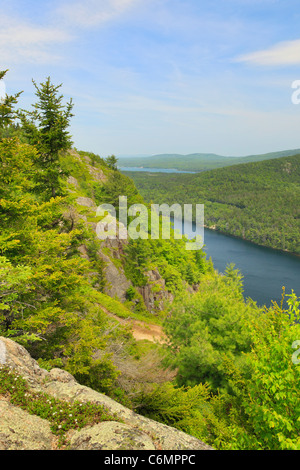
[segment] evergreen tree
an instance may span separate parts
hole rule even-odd
[[[105,161],[108,167],[109,166],[111,169],[116,170],[117,170],[117,165],[118,159],[114,156],[116,155],[110,155],[112,156],[108,156]]]
[[[61,189],[60,178],[63,174],[59,162],[59,156],[61,151],[66,150],[72,146],[71,137],[68,130],[70,119],[73,116],[72,111],[73,106],[72,99],[65,105],[62,103],[63,95],[59,95],[59,88],[63,85],[54,86],[48,77],[45,83],[41,83],[39,87],[33,80],[38,100],[33,106],[33,111],[24,111],[19,112],[19,116],[22,122],[24,131],[30,143],[36,147],[38,151],[36,163],[40,170],[38,178],[38,187],[43,192],[47,192],[48,197],[54,197],[61,194]]]

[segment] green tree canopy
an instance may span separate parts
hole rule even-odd
[[[105,161],[108,166],[112,169],[116,170],[117,168],[117,163],[118,159],[114,156],[116,155],[110,155],[112,156],[108,156]]]
[[[170,356],[170,363],[178,369],[177,379],[180,386],[185,385],[193,386],[205,382],[209,383],[214,390],[228,387],[224,369],[224,356],[228,357],[235,363],[240,363],[244,352],[249,351],[251,343],[251,335],[246,323],[250,316],[254,318],[259,314],[259,309],[250,303],[245,303],[242,293],[242,287],[240,281],[240,274],[237,270],[234,274],[232,266],[228,270],[228,275],[220,276],[215,272],[207,273],[201,280],[198,292],[192,296],[186,295],[171,306],[171,312],[165,323],[165,330],[169,338]]]
[[[39,87],[34,80],[33,83],[36,90],[37,101],[33,106],[33,111],[20,111],[19,116],[23,125],[24,132],[28,139],[29,143],[35,146],[38,151],[36,162],[40,169],[38,180],[38,186],[42,192],[48,191],[48,197],[54,197],[60,193],[60,177],[63,175],[59,165],[59,155],[61,151],[66,150],[71,147],[71,137],[68,131],[70,120],[73,115],[72,110],[73,106],[72,99],[65,105],[63,103],[63,95],[59,94],[59,90],[62,85],[54,86],[48,77],[45,83],[41,83]]]

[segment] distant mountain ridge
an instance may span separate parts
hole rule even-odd
[[[119,161],[119,167],[163,168],[170,169],[198,171],[202,171],[229,166],[237,164],[253,162],[296,155],[300,153],[300,149],[293,149],[291,150],[286,150],[255,155],[251,155],[238,157],[217,155],[213,153],[196,153],[184,155],[182,154],[161,154],[145,157],[122,157]]]

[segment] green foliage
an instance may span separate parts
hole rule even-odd
[[[32,276],[31,267],[19,265],[14,267],[7,258],[2,256],[0,259],[0,333],[7,330],[8,325],[12,323],[13,319],[18,316],[23,314],[23,310],[26,304],[22,303],[22,297],[29,289],[29,281]]]
[[[243,292],[243,274],[237,269],[235,269],[235,265],[234,263],[230,263],[230,264],[226,266],[224,273],[228,280],[229,279],[234,288],[235,289],[240,292]]]
[[[92,152],[82,151],[78,151],[78,153],[79,155],[84,157],[87,156],[91,161],[91,165],[94,166],[98,167],[100,165],[101,167],[106,166],[107,166],[105,159],[101,158],[99,155]]]
[[[60,154],[60,159],[59,163],[63,174],[71,174],[77,181],[77,187],[74,187],[76,196],[85,196],[99,201],[98,194],[102,194],[102,187],[101,183],[95,181],[92,171],[99,171],[103,174],[105,178],[112,172],[106,165],[104,160],[99,156],[90,152],[86,152],[80,151],[75,153],[72,151],[69,152]],[[86,156],[91,162],[92,170],[89,168],[90,171],[87,171],[87,163],[84,161]],[[81,158],[77,158],[79,154]]]
[[[129,243],[125,248],[125,273],[128,278],[132,281],[134,286],[141,287],[147,285],[147,279],[145,273],[147,270],[150,257],[150,252],[149,245],[146,240],[142,240],[138,238],[137,240],[130,240]]]
[[[88,372],[84,373],[82,372],[76,372],[74,375],[78,382],[93,389],[102,393],[110,394],[114,388],[115,382],[120,373],[118,369],[114,366],[109,355],[108,355],[98,360],[94,360],[92,365],[88,368]]]
[[[38,152],[35,163],[39,169],[38,176],[36,179],[36,189],[44,194],[48,192],[47,197],[49,198],[61,194],[61,186],[60,179],[63,176],[59,164],[59,153],[71,147],[71,139],[68,130],[70,118],[73,116],[72,111],[73,105],[71,100],[64,106],[62,103],[63,95],[58,95],[59,89],[62,85],[54,86],[48,77],[45,83],[41,83],[39,87],[33,80],[34,86],[36,90],[37,102],[33,105],[34,111],[23,111],[18,113],[21,120],[24,132],[30,144],[35,146]]]
[[[99,255],[100,245],[99,241],[95,238],[94,234],[91,229],[88,231],[90,234],[86,240],[85,245],[88,257],[89,257],[89,262],[92,273],[90,277],[91,283],[93,287],[102,292],[103,292],[104,288],[106,284],[106,280],[104,274],[104,263],[103,259]],[[93,267],[95,269],[92,271]]]
[[[143,199],[136,188],[132,180],[128,178],[119,172],[114,170],[109,176],[108,180],[101,188],[101,192],[98,193],[96,200],[97,204],[105,204],[105,203],[113,205],[116,210],[118,216],[119,200],[119,196],[127,196],[127,201],[128,207],[134,204],[143,203]]]
[[[192,387],[183,387],[177,388],[171,383],[168,382],[163,384],[155,384],[150,387],[143,389],[135,395],[133,402],[135,409],[141,414],[149,418],[173,427],[207,441],[208,437],[206,422],[201,410],[207,406],[210,396],[210,392],[209,388],[206,384],[202,384]]]
[[[123,303],[103,293],[97,293],[100,303],[104,308],[110,312],[114,313],[117,317],[127,319],[132,318],[144,321],[155,320],[151,314],[143,309],[139,310],[140,309],[131,309],[132,305],[131,306],[131,301],[139,297],[135,291],[134,297],[130,302],[129,298],[127,302]]]
[[[300,321],[299,300],[293,293],[287,297],[288,308],[286,311],[276,304],[271,308],[265,310],[264,314],[257,323],[251,322],[253,334],[253,345],[251,351],[247,353],[246,358],[248,368],[250,375],[242,371],[237,371],[232,367],[227,370],[230,378],[230,383],[234,388],[240,409],[247,418],[247,424],[252,430],[252,442],[255,436],[254,448],[278,450],[300,450],[300,444],[299,432],[300,428],[300,408],[299,399],[300,371],[299,366],[292,361],[293,350],[292,345],[294,341],[300,337]],[[242,446],[250,448],[247,442],[247,435],[244,431],[236,441]]]
[[[12,138],[10,139],[3,139],[0,143],[0,161],[1,169],[0,192],[1,202],[3,198],[13,200],[20,199],[21,197],[25,198],[24,192],[32,193],[35,187],[35,183],[33,181],[36,171],[33,162],[37,154],[36,149],[20,143],[17,138]]]
[[[118,159],[113,155],[109,156],[105,159],[105,161],[106,163],[108,167],[109,167],[114,170],[117,170],[117,163]]]
[[[133,286],[131,286],[127,289],[126,294],[126,299],[130,301],[132,301],[136,295],[136,291]]]
[[[131,286],[127,289],[126,294],[126,306],[127,304],[129,309],[141,318],[147,318],[147,320],[151,319],[152,320],[153,318],[151,314],[149,316],[149,312],[146,307],[144,301],[143,297],[137,290],[137,289],[132,286]]]
[[[197,294],[190,296],[185,294],[170,306],[170,312],[165,321],[165,331],[170,341],[170,354],[169,363],[178,370],[177,380],[180,385],[195,385],[201,382],[208,382],[215,392],[220,388],[227,388],[227,382],[224,367],[224,356],[229,357],[236,363],[242,362],[242,353],[250,350],[251,342],[251,335],[246,323],[248,318],[256,318],[259,314],[259,310],[251,303],[245,303],[242,294],[242,287],[236,281],[240,276],[238,271],[234,274],[230,269],[230,275],[221,276],[214,272],[203,275]]]
[[[186,387],[188,384],[211,383],[215,391],[197,411],[201,414],[199,434],[195,428],[192,434],[198,437],[206,436],[206,442],[218,449],[249,450],[300,450],[299,430],[299,419],[300,414],[299,401],[300,371],[297,361],[293,361],[293,344],[300,336],[300,301],[293,292],[287,296],[288,309],[283,310],[284,294],[281,307],[275,303],[271,308],[260,311],[253,305],[243,306],[236,297],[237,304],[235,309],[225,291],[221,293],[219,288],[218,299],[210,289],[207,296],[212,296],[213,310],[207,300],[203,290],[194,305],[187,299],[183,300],[181,312],[177,306],[171,317],[167,320],[166,330],[171,332],[173,364],[179,368],[177,380]],[[224,319],[215,313],[221,307]],[[231,312],[231,323],[226,313],[228,306]],[[234,288],[230,278],[227,285]],[[206,435],[201,427],[204,421]],[[165,406],[170,407],[167,397]],[[180,426],[176,421],[174,427]],[[209,288],[206,282],[204,289]]]
[[[89,403],[82,403],[78,400],[71,403],[54,398],[44,393],[31,391],[23,378],[7,367],[2,366],[0,369],[0,395],[6,395],[14,406],[18,406],[29,413],[40,417],[49,421],[53,433],[60,437],[60,446],[67,443],[65,435],[69,430],[78,430],[86,426],[111,420],[118,421],[116,416],[109,415],[105,409],[100,405]]]
[[[202,274],[211,269],[202,250],[198,250],[192,251],[186,250],[184,239],[174,239],[174,234],[171,230],[171,238],[166,240],[149,238],[145,240],[139,238],[135,240],[131,239],[125,250],[125,272],[134,285],[140,287],[146,285],[149,281],[145,273],[150,270],[157,268],[159,273],[164,280],[167,288],[170,292],[175,293],[183,290],[184,282],[191,285],[196,284],[200,281]]]
[[[3,177],[0,184],[1,242],[0,275],[0,325],[1,335],[11,337],[27,347],[35,358],[42,358],[47,361],[60,359],[66,368],[75,373],[86,374],[98,367],[93,358],[95,349],[103,349],[110,336],[107,332],[108,319],[101,309],[101,291],[104,284],[102,260],[96,255],[100,243],[80,219],[74,220],[71,227],[64,214],[68,212],[69,200],[58,197],[46,201],[35,192],[36,157],[37,153],[35,147],[20,143],[17,138],[3,140],[0,144],[1,166]],[[84,259],[77,250],[85,243],[89,259]]]

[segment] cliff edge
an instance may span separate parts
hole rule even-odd
[[[55,398],[69,402],[94,403],[102,406],[112,415],[116,416],[116,421],[106,421],[76,430],[69,431],[67,436],[67,444],[63,447],[69,450],[212,450],[212,448],[199,440],[178,430],[139,415],[103,394],[81,385],[77,382],[72,375],[61,369],[53,368],[50,372],[41,368],[24,347],[7,338],[0,337],[0,366],[8,367],[24,379],[32,391],[44,393]],[[51,431],[50,423],[46,420],[32,414],[11,403],[8,395],[0,396],[0,450],[55,450],[57,446],[57,437]]]

